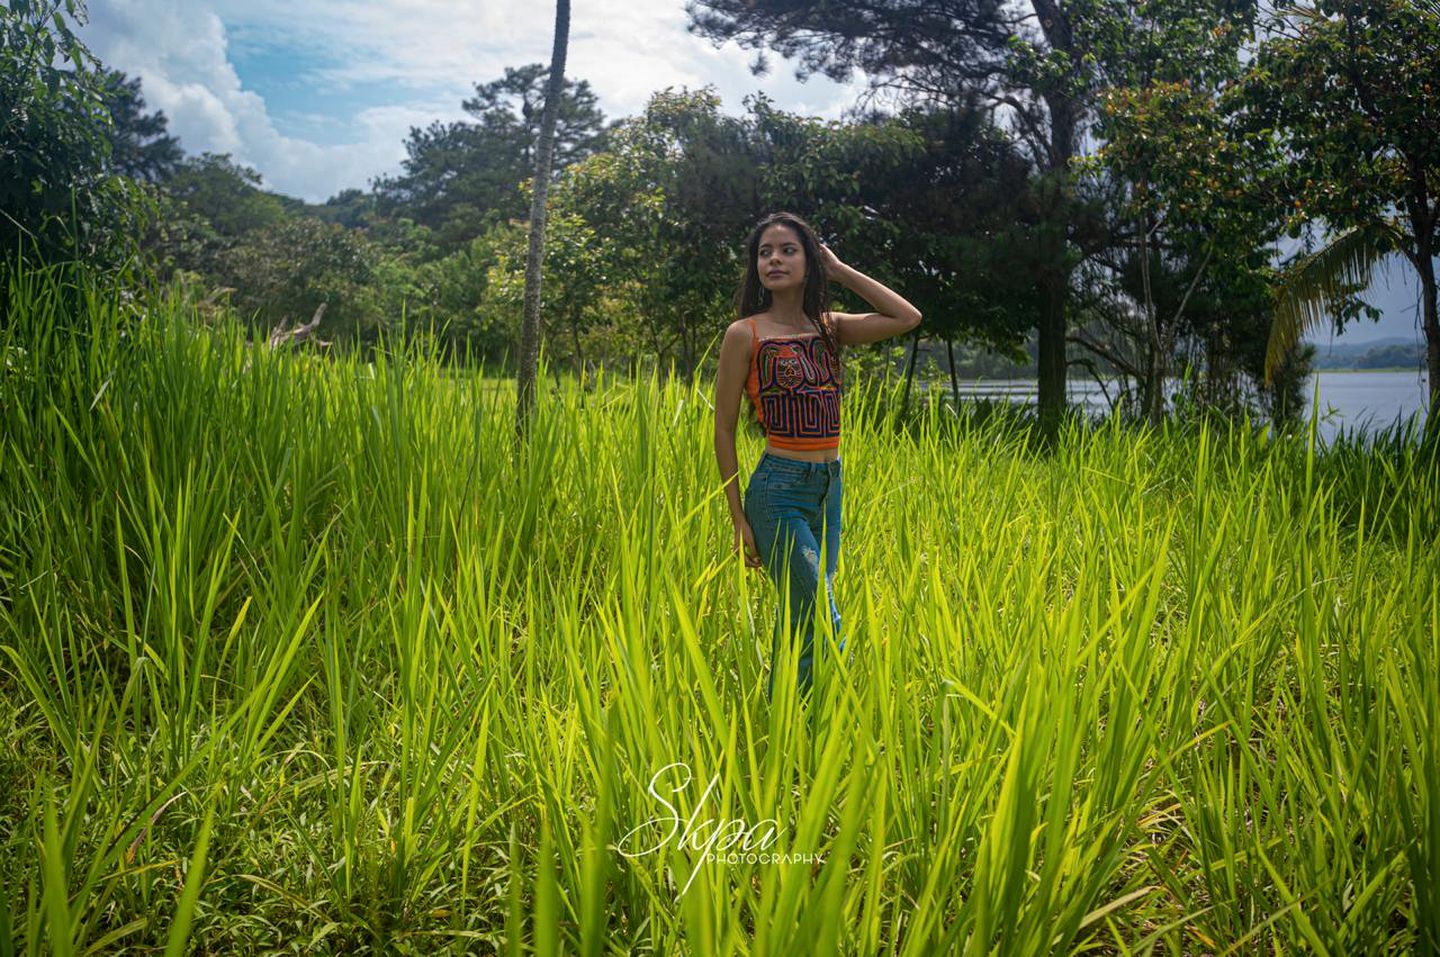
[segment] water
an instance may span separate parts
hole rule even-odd
[[[1428,375],[1423,371],[1342,371],[1320,370],[1307,383],[1307,396],[1313,396],[1318,378],[1319,394],[1317,405],[1321,419],[1316,429],[1322,441],[1331,438],[1342,425],[1348,432],[1357,427],[1370,431],[1392,425],[1398,416],[1402,420],[1418,413],[1422,423],[1428,399]],[[1310,412],[1311,399],[1307,397],[1306,413]]]
[[[1317,384],[1319,416],[1316,435],[1321,443],[1332,440],[1342,428],[1348,433],[1356,430],[1371,431],[1391,426],[1396,420],[1419,414],[1422,422],[1427,399],[1427,374],[1423,371],[1349,371],[1321,370],[1311,376],[1305,387],[1306,403],[1305,414],[1308,419]],[[961,399],[1003,399],[1030,404],[1036,400],[1036,382],[1032,379],[982,380],[959,380]],[[1081,406],[1091,415],[1106,415],[1110,407],[1103,389],[1108,388],[1112,398],[1117,392],[1117,381],[1109,380],[1102,384],[1092,379],[1070,379],[1066,387],[1070,401]],[[922,388],[938,389],[949,393],[949,380],[937,380],[916,385]],[[1178,380],[1172,380],[1166,390],[1169,395],[1178,385]]]

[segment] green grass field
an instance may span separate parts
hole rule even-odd
[[[932,399],[895,428],[895,395],[860,386],[846,398],[844,541],[836,590],[855,661],[832,658],[805,713],[789,693],[764,701],[774,591],[735,556],[712,449],[711,386],[637,380],[544,394],[529,445],[515,448],[512,391],[449,375],[413,348],[367,364],[250,349],[234,328],[198,329],[172,304],[127,321],[113,292],[94,288],[77,318],[61,306],[54,282],[32,272],[17,281],[9,325],[0,331],[0,738],[0,953],[670,953],[675,954],[1392,953],[1440,948],[1440,557],[1440,477],[1411,442],[1313,453],[1306,439],[1269,442],[1242,428],[1152,432],[1071,429],[1055,452],[1034,451],[1012,425],[951,420]],[[745,434],[740,459],[747,475],[761,442]]]

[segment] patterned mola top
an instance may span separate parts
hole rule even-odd
[[[751,362],[746,388],[770,446],[781,449],[806,450],[838,448],[840,440],[841,383],[844,374],[819,334],[758,339],[754,317],[746,319],[751,331]]]

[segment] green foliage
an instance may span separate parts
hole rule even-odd
[[[1127,0],[1068,0],[1063,4],[1037,1],[1012,10],[999,3],[956,4],[942,0],[892,0],[840,6],[821,0],[698,0],[688,6],[692,29],[713,39],[770,48],[800,61],[800,70],[845,77],[854,67],[865,71],[874,94],[889,94],[906,104],[979,105],[988,111],[1005,110],[1010,141],[1026,150],[1036,172],[1030,191],[1034,213],[1016,244],[1023,266],[1034,281],[1042,416],[1053,437],[1065,398],[1066,342],[1082,341],[1097,351],[1104,345],[1066,330],[1075,316],[1094,319],[1094,302],[1075,301],[1076,272],[1089,258],[1110,252],[1120,229],[1106,226],[1093,193],[1115,184],[1083,182],[1083,173],[1094,168],[1079,157],[1083,135],[1105,89],[1184,81],[1206,91],[1235,74],[1239,48],[1250,36],[1256,5],[1250,0],[1162,0],[1138,4]],[[1139,339],[1122,329],[1119,335],[1139,357],[1147,414],[1158,416],[1163,368],[1171,361],[1179,325],[1172,320],[1168,328]],[[1105,358],[1118,366],[1128,360],[1111,348]],[[1137,253],[1148,271],[1149,253]]]
[[[460,249],[440,257],[425,254],[424,239],[409,243],[396,234],[388,234],[380,248],[382,257],[375,270],[374,281],[380,297],[381,311],[389,328],[403,326],[408,329],[433,331],[447,356],[453,360],[467,355],[491,368],[506,368],[508,353],[513,353],[519,327],[518,303],[512,311],[508,297],[493,289],[491,279],[503,257],[517,248],[523,249],[523,230],[509,223],[495,226]],[[424,227],[409,225],[414,233],[425,233]]]
[[[1268,408],[1287,418],[1295,408],[1290,395],[1308,371],[1304,354],[1289,354],[1285,384],[1272,393],[1254,356],[1268,334],[1272,309],[1270,251],[1283,226],[1284,214],[1269,197],[1266,185],[1284,161],[1271,137],[1251,129],[1235,102],[1243,67],[1238,55],[1239,42],[1251,34],[1252,9],[1217,10],[1214,17],[1196,16],[1206,5],[1184,1],[1145,7],[1141,19],[1120,32],[1100,60],[1112,85],[1101,91],[1098,133],[1105,143],[1083,167],[1108,177],[1123,190],[1114,202],[1115,232],[1121,242],[1113,285],[1135,307],[1118,309],[1106,319],[1120,340],[1101,352],[1138,381],[1138,406],[1153,420],[1162,410],[1165,377],[1178,366],[1191,373],[1184,398],[1232,416]],[[1119,57],[1121,46],[1155,52],[1156,56]],[[1243,398],[1253,392],[1260,405],[1250,409]],[[1241,376],[1250,376],[1255,389],[1243,388]]]
[[[862,142],[871,159],[847,159],[863,172],[839,203],[824,207],[839,220],[834,226],[836,250],[852,250],[857,261],[875,260],[873,270],[899,289],[925,314],[923,334],[948,341],[966,340],[1014,356],[1041,311],[1037,233],[1041,201],[1031,166],[981,111],[970,104],[949,108],[913,108],[893,117],[877,116],[842,133]],[[869,311],[863,303],[853,303],[851,309]]]
[[[503,77],[475,87],[475,95],[461,104],[475,121],[435,122],[425,128],[411,128],[401,175],[377,179],[374,188],[380,211],[390,214],[401,213],[434,230],[441,246],[451,251],[497,223],[526,216],[529,210],[519,186],[534,175],[534,151],[543,110],[547,68],[542,63],[507,69]],[[605,121],[587,81],[565,80],[556,124],[554,166],[556,173],[601,147]]]
[[[72,25],[84,9],[78,0],[18,0],[0,7],[0,215],[0,258],[7,262],[22,248],[42,261],[76,258],[115,268],[135,253],[134,239],[148,213],[145,197],[129,180],[112,172],[105,79],[92,55],[75,34]],[[0,282],[0,308],[3,312],[4,282]]]
[[[154,183],[164,180],[176,171],[184,157],[177,139],[166,132],[168,121],[163,112],[148,114],[144,112],[145,103],[141,90],[141,77],[128,78],[122,71],[103,70],[104,108],[110,117],[107,132],[110,140],[109,163],[114,171],[133,179]]]
[[[1025,199],[1026,166],[974,112],[922,111],[849,123],[825,122],[779,111],[763,95],[749,98],[743,116],[724,115],[714,90],[657,92],[642,115],[625,121],[610,133],[608,149],[572,167],[555,186],[551,202],[565,255],[547,259],[546,298],[575,330],[603,328],[595,305],[623,301],[654,356],[677,359],[682,371],[696,368],[733,316],[732,296],[743,269],[737,254],[751,224],[768,211],[792,208],[812,220],[840,256],[901,289],[925,312],[936,316],[933,333],[1017,348],[1036,296],[1034,282],[1013,262],[1016,251],[1028,248],[1022,227],[1013,225]],[[864,311],[859,301],[840,306]]]
[[[798,75],[822,74],[841,81],[858,69],[878,83],[892,83],[924,98],[947,99],[985,76],[996,76],[1004,69],[1006,37],[1014,22],[997,2],[960,6],[940,0],[883,0],[861,4],[835,4],[819,0],[699,0],[687,6],[692,30],[717,42],[736,41],[747,47],[767,47],[796,63]],[[763,52],[755,63],[762,70],[768,66]]]
[[[1315,252],[1298,256],[1277,282],[1275,321],[1269,338],[1265,366],[1267,379],[1288,352],[1305,335],[1320,332],[1325,325],[1332,324],[1336,334],[1362,313],[1374,322],[1380,319],[1380,311],[1355,297],[1367,288],[1378,268],[1404,237],[1398,221],[1371,221],[1363,226],[1350,229],[1335,237]]]
[[[329,199],[321,206],[305,206],[303,213],[351,228],[365,227],[374,225],[376,221],[377,200],[375,195],[356,188],[349,188],[342,191]]]
[[[1273,34],[1259,49],[1237,98],[1244,107],[1251,127],[1282,140],[1290,160],[1272,184],[1274,197],[1290,208],[1292,235],[1309,219],[1322,218],[1335,230],[1361,226],[1385,215],[1393,207],[1404,210],[1418,188],[1430,196],[1440,195],[1440,59],[1433,54],[1440,45],[1440,20],[1410,0],[1379,0],[1348,4],[1327,1],[1316,8],[1288,8],[1277,11],[1269,27]],[[1403,247],[1410,255],[1416,252],[1414,235]]]
[[[1440,297],[1433,260],[1440,246],[1440,180],[1440,19],[1411,0],[1365,0],[1355,3],[1324,0],[1316,7],[1281,8],[1269,24],[1276,35],[1259,48],[1236,99],[1244,106],[1250,127],[1283,142],[1289,161],[1271,180],[1271,195],[1290,215],[1288,229],[1295,236],[1311,218],[1321,219],[1335,236],[1321,252],[1291,268],[1278,315],[1270,366],[1285,344],[1327,317],[1338,329],[1357,312],[1348,301],[1355,287],[1368,282],[1376,262],[1398,249],[1418,272],[1422,294],[1422,324],[1428,345],[1431,404],[1440,411]]]
[[[1266,403],[1264,411],[1269,420],[1280,429],[1298,429],[1303,423],[1302,416],[1308,396],[1306,391],[1311,375],[1316,348],[1313,344],[1306,343],[1287,352],[1285,359],[1274,372],[1269,383],[1270,388],[1264,393]]]
[[[233,163],[229,154],[215,154],[207,152],[195,157],[188,157],[175,173],[163,184],[167,193],[206,223],[223,240],[233,240],[260,228],[276,224],[284,217],[284,208],[279,198],[260,189],[262,177],[255,169]]]
[[[223,254],[220,277],[236,290],[233,302],[244,318],[252,319],[266,330],[279,325],[294,326],[309,321],[322,303],[327,307],[317,334],[324,338],[372,340],[383,320],[377,313],[374,288],[376,250],[361,235],[340,226],[302,217],[289,217],[249,232]]]
[[[629,144],[647,173],[634,204],[644,210],[657,194],[664,199],[657,216],[641,218],[623,241],[635,241],[647,272],[634,288],[634,306],[651,329],[653,350],[663,363],[674,357],[682,373],[697,369],[703,351],[734,317],[732,299],[743,265],[738,257],[746,232],[766,207],[750,128],[744,120],[721,113],[719,97],[709,88],[696,92],[666,90],[655,94],[635,124]]]
[[[161,282],[170,281],[179,271],[207,278],[214,285],[239,290],[242,298],[252,295],[256,280],[229,262],[238,243],[254,232],[286,221],[283,199],[260,189],[261,177],[255,170],[233,163],[228,154],[205,154],[186,158],[155,192],[159,213],[144,236],[143,245],[148,260]],[[296,253],[302,258],[307,254],[300,248]]]

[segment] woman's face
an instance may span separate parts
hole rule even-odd
[[[775,224],[766,228],[761,236],[758,248],[756,265],[762,285],[773,293],[785,289],[803,287],[807,265],[804,250],[797,232],[790,226]]]

